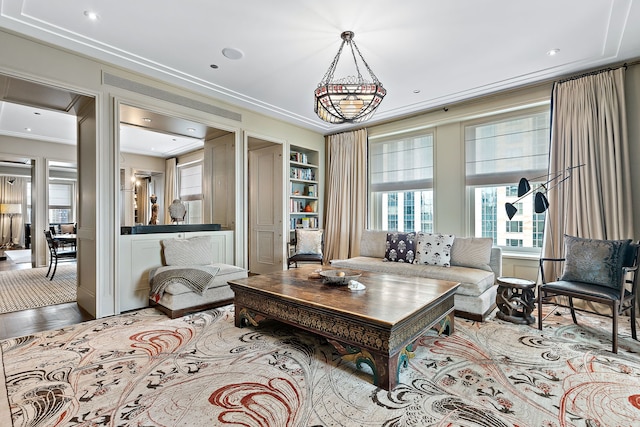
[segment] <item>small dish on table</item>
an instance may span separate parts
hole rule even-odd
[[[360,277],[362,273],[360,271],[345,269],[338,270],[324,270],[318,273],[322,276],[323,283],[333,285],[344,285],[348,284],[350,280],[354,280]]]

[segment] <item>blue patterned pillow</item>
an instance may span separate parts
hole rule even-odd
[[[586,239],[565,235],[565,262],[563,274],[560,280],[571,281],[576,281],[619,289],[622,279],[622,268],[628,259],[631,240],[606,240]]]
[[[387,233],[386,247],[384,261],[413,263],[415,256],[415,233],[413,232],[405,233],[393,232],[391,233]]]

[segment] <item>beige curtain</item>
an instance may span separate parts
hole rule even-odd
[[[624,86],[625,68],[619,68],[595,73],[555,84],[553,89],[550,158],[550,172],[565,170],[571,166],[586,165],[573,171],[571,178],[548,192],[549,206],[546,221],[544,256],[561,258],[564,252],[563,235],[567,234],[585,238],[604,239],[621,239],[634,238],[631,187]],[[546,280],[552,280],[562,274],[559,268],[553,270],[550,265],[545,265]]]
[[[177,183],[177,158],[168,158],[165,163],[165,182],[164,205],[164,220],[165,224],[171,224],[171,217],[168,212],[169,207],[178,194]]]
[[[361,234],[366,225],[367,175],[367,130],[362,130],[329,136],[327,140],[327,173],[325,221],[325,259],[343,259],[358,255]]]
[[[27,178],[4,176],[0,178],[0,203],[5,204],[20,205],[20,214],[13,214],[13,219],[8,215],[0,215],[0,246],[6,246],[10,241],[10,231],[12,231],[13,238],[20,246],[24,246],[24,225],[27,218],[26,199],[25,200]]]

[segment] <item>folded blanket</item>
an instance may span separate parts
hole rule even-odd
[[[210,286],[215,276],[219,271],[221,267],[207,266],[191,266],[187,267],[167,266],[156,269],[151,281],[151,295],[154,301],[158,302],[162,296],[167,286],[174,281],[182,284],[201,296]]]

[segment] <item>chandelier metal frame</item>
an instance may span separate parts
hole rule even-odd
[[[351,31],[345,31],[341,34],[342,42],[337,53],[314,93],[315,103],[314,112],[323,120],[333,124],[362,122],[368,120],[374,113],[386,94],[386,90],[370,68],[353,40],[355,34]],[[334,80],[334,74],[345,44],[350,48],[357,75]],[[371,81],[366,80],[361,73],[357,58],[356,52],[371,78]]]

